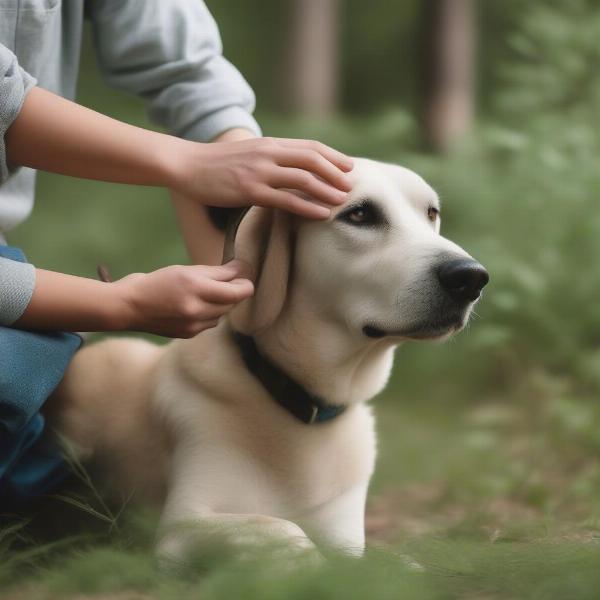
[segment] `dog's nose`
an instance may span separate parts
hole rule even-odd
[[[456,259],[441,264],[436,270],[438,278],[444,290],[455,300],[472,302],[478,299],[483,288],[489,282],[489,275],[483,266],[475,260],[469,259]]]

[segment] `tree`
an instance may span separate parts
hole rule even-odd
[[[335,110],[338,100],[339,78],[339,32],[341,5],[341,0],[291,0],[288,31],[289,35],[288,45],[289,50],[286,66],[286,71],[283,76],[286,105],[294,111],[315,116],[326,116]]]
[[[475,30],[475,22],[473,0],[426,0],[424,4],[423,23],[423,38],[424,46],[422,123],[427,142],[434,150],[447,151],[454,142],[468,131],[472,123],[474,112]]]
[[[511,54],[502,66],[502,87],[496,95],[496,105],[502,112],[502,117],[517,121],[530,120],[541,115],[556,115],[561,119],[567,117],[571,120],[578,118],[583,122],[595,123],[600,103],[600,81],[597,74],[600,57],[600,7],[597,0],[547,0],[541,3],[532,3],[520,11],[520,18],[506,39]]]

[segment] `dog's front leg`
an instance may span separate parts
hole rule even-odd
[[[364,517],[368,482],[356,486],[317,508],[300,522],[311,536],[316,540],[350,555],[360,557],[364,552],[365,542]]]

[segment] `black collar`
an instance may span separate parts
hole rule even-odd
[[[345,411],[346,406],[327,404],[321,399],[311,394],[267,358],[259,352],[252,337],[233,331],[233,339],[239,348],[246,367],[262,384],[277,403],[305,424],[322,423],[334,419]]]

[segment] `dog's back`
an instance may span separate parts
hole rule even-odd
[[[45,412],[52,425],[71,447],[77,459],[86,462],[91,461],[107,474],[110,489],[124,495],[134,490],[141,491],[145,498],[160,502],[164,494],[168,456],[168,442],[165,430],[157,421],[150,402],[157,366],[165,349],[161,347],[138,339],[113,339],[85,347],[77,353],[61,383],[47,404]]]

